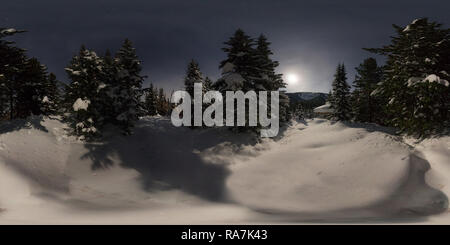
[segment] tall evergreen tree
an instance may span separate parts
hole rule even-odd
[[[450,124],[450,89],[449,85],[450,77],[450,29],[443,28],[441,24],[435,22],[431,22],[426,18],[415,20],[404,28],[393,24],[396,34],[391,39],[391,43],[380,48],[366,50],[386,56],[387,60],[383,80],[374,92],[387,99],[386,108],[388,124],[399,128],[404,132],[422,136],[448,129]]]
[[[215,85],[219,91],[234,91],[241,90],[245,92],[254,89],[255,82],[253,78],[258,76],[259,72],[258,71],[255,49],[254,50],[255,41],[251,37],[247,35],[239,28],[230,39],[224,43],[227,46],[221,49],[227,54],[227,58],[221,62],[220,67],[222,70],[222,78],[217,81]]]
[[[282,122],[288,121],[290,117],[289,114],[289,98],[284,92],[280,90],[286,87],[286,82],[285,84],[282,78],[282,74],[277,74],[275,70],[279,65],[278,61],[274,61],[269,57],[274,54],[270,49],[270,44],[265,36],[261,34],[257,40],[256,55],[257,63],[257,67],[260,72],[258,77],[256,77],[255,82],[255,87],[256,91],[264,90],[267,91],[280,91],[279,100],[279,117]],[[270,100],[267,102],[270,103]]]
[[[157,114],[157,108],[158,98],[157,91],[154,87],[152,83],[151,83],[149,87],[144,90],[145,98],[145,102],[144,102],[147,113],[145,114],[152,116]]]
[[[24,69],[24,66],[27,60],[24,50],[14,46],[15,43],[4,39],[7,37],[12,36],[18,33],[25,32],[23,31],[19,31],[12,28],[0,28],[0,103],[1,115],[10,119],[14,119],[17,115],[17,101],[18,89],[21,83],[21,74]]]
[[[169,102],[166,96],[163,88],[160,88],[158,94],[157,107],[157,111],[159,115],[164,116],[168,115],[169,111]]]
[[[46,90],[46,86],[48,82],[47,72],[47,68],[40,63],[36,58],[27,59],[27,60],[24,64],[23,69],[19,75],[21,81],[18,85],[17,90],[17,100],[16,98],[17,107],[16,105],[17,116],[21,118],[25,118],[31,115],[39,115],[43,113],[44,102],[47,100],[49,95]]]
[[[205,77],[205,79],[203,85],[203,92],[204,94],[208,92],[209,91],[213,90],[213,84],[212,80],[208,77]]]
[[[115,98],[118,102],[117,104],[119,112],[115,119],[119,121],[119,125],[126,133],[130,133],[132,128],[137,120],[141,110],[142,110],[140,101],[142,94],[142,84],[145,77],[141,75],[142,67],[135,50],[130,40],[126,39],[121,48],[116,54],[117,62],[120,67],[119,78],[120,82],[117,88],[115,88]]]
[[[67,111],[69,114],[66,119],[73,129],[75,134],[79,135],[83,139],[91,139],[95,136],[99,135],[99,131],[104,124],[105,119],[102,112],[104,111],[102,97],[98,95],[103,85],[103,60],[94,52],[89,50],[82,46],[78,55],[74,56],[69,66],[65,69],[71,81],[69,85],[66,87],[65,96],[66,105],[68,106]]]
[[[332,92],[331,107],[334,109],[333,116],[335,120],[340,120],[344,121],[350,119],[351,108],[349,100],[350,98],[350,86],[346,83],[347,78],[344,64],[339,64],[337,67],[336,72],[334,80],[332,84]]]
[[[185,90],[190,94],[193,99],[194,97],[194,84],[197,83],[203,83],[204,79],[199,67],[198,63],[194,60],[192,59],[188,65],[186,72],[185,81],[184,79]]]
[[[61,107],[61,85],[62,83],[58,80],[57,79],[55,74],[51,73],[48,76],[46,83],[44,85],[44,89],[45,93],[41,101],[42,103],[41,109],[43,114],[46,115],[58,114],[62,111],[60,111]]]
[[[122,110],[122,102],[117,95],[119,93],[121,86],[120,74],[122,67],[118,64],[118,60],[114,58],[109,50],[107,50],[102,58],[103,63],[102,68],[100,75],[101,75],[100,82],[97,91],[99,98],[101,98],[99,101],[100,105],[101,113],[104,118],[104,121],[111,123],[115,125],[120,124],[116,118],[121,114]]]
[[[368,58],[361,63],[356,69],[357,75],[356,73],[354,84],[354,90],[352,94],[352,110],[356,121],[367,122],[373,122],[382,123],[382,114],[381,101],[376,95],[372,95],[372,93],[375,89],[378,83],[381,82],[382,76],[382,69],[377,65],[377,61],[373,58]]]

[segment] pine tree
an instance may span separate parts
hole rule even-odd
[[[151,83],[149,87],[144,90],[145,98],[145,108],[147,112],[147,115],[153,116],[157,114],[157,106],[158,98],[157,91],[154,87],[152,83]]]
[[[205,94],[209,91],[213,90],[213,84],[212,80],[208,77],[205,77],[205,79],[203,85],[203,94]]]
[[[168,99],[167,99],[163,88],[160,88],[159,90],[157,102],[157,111],[159,115],[163,116],[167,116],[169,112],[169,104]]]
[[[21,73],[27,60],[24,50],[14,46],[15,42],[4,40],[4,38],[23,32],[10,28],[0,28],[0,101],[1,117],[7,117],[10,119],[14,119],[17,115],[16,106],[17,108],[17,97],[19,85],[22,83],[21,78]]]
[[[115,94],[114,96],[117,102],[118,114],[115,119],[119,122],[119,126],[123,129],[126,134],[131,133],[131,129],[136,121],[138,120],[138,116],[142,110],[140,101],[142,94],[142,84],[145,77],[140,74],[142,70],[141,63],[130,40],[126,39],[121,48],[116,54],[117,62],[120,67],[119,76],[120,81],[117,88],[115,88]]]
[[[61,101],[61,89],[60,91],[61,82],[57,80],[57,79],[55,75],[56,74],[50,73],[46,82],[44,85],[44,90],[45,92],[43,97],[41,101],[42,102],[41,109],[42,113],[45,115],[51,115],[58,114],[62,111],[60,111]]]
[[[65,98],[65,104],[69,107],[65,110],[69,113],[66,118],[65,118],[73,129],[75,134],[79,135],[81,139],[91,139],[100,134],[100,131],[104,124],[105,119],[102,113],[104,111],[102,99],[99,95],[99,93],[104,85],[102,81],[103,75],[103,61],[95,52],[88,50],[83,46],[82,46],[78,55],[74,56],[69,66],[65,69],[71,81],[69,85],[66,87]]]
[[[347,78],[344,64],[338,64],[336,71],[335,78],[332,84],[332,93],[331,106],[334,110],[333,115],[334,119],[341,121],[349,120],[350,118],[351,109],[349,101],[350,90],[350,86],[346,83]]]
[[[100,81],[101,81],[97,90],[100,106],[99,105],[100,112],[103,117],[105,122],[108,122],[115,125],[120,124],[117,120],[117,116],[121,113],[122,106],[122,102],[117,95],[119,93],[121,86],[120,73],[122,69],[117,59],[114,58],[109,50],[106,50],[105,54],[102,58],[103,63],[102,68],[100,75],[101,76]]]
[[[254,47],[255,43],[251,37],[247,35],[239,28],[228,41],[224,43],[227,46],[221,49],[227,54],[227,58],[221,62],[219,68],[222,69],[222,77],[216,82],[215,87],[220,91],[236,91],[240,90],[246,92],[254,89],[255,85],[253,78],[258,76],[258,68],[256,64],[256,55]]]
[[[265,91],[280,91],[279,100],[279,117],[281,122],[286,122],[290,119],[289,106],[289,98],[284,92],[279,90],[286,87],[286,83],[282,80],[282,74],[277,74],[275,70],[279,65],[278,61],[274,61],[269,57],[274,54],[270,49],[270,44],[265,36],[261,34],[258,39],[257,44],[256,51],[257,67],[259,71],[259,76],[255,80],[255,87],[256,91],[264,90]],[[270,108],[269,104],[267,108]],[[270,100],[267,102],[270,103]]]
[[[382,69],[377,65],[377,61],[373,58],[368,58],[355,69],[357,73],[355,77],[354,86],[354,90],[352,94],[352,110],[356,121],[365,122],[373,122],[382,123],[382,114],[381,101],[376,95],[372,95],[372,93],[375,89],[378,83],[381,82],[382,76]]]
[[[404,28],[393,24],[396,34],[391,39],[391,43],[381,48],[365,50],[386,56],[387,60],[383,80],[374,92],[387,100],[386,106],[387,120],[391,126],[399,127],[401,131],[411,134],[422,136],[440,132],[449,127],[450,123],[450,89],[449,85],[450,77],[450,29],[442,28],[441,24],[434,22],[429,22],[427,18],[415,20]]]
[[[198,64],[196,61],[192,59],[190,63],[188,65],[184,82],[185,88],[185,90],[189,93],[192,98],[194,98],[194,84],[197,83],[203,83],[204,80]]]
[[[16,105],[17,116],[21,118],[25,118],[31,115],[38,115],[42,114],[42,112],[44,97],[48,95],[45,86],[48,81],[46,67],[41,64],[36,58],[31,58],[26,61],[23,67],[23,69],[19,75],[21,81],[17,87],[17,96],[16,100],[17,106]]]

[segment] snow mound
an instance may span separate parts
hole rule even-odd
[[[389,130],[375,126],[334,123],[327,120],[315,120],[292,124],[275,139],[257,140],[249,134],[236,134],[225,128],[194,130],[184,127],[174,127],[168,118],[161,117],[144,117],[137,123],[133,136],[122,136],[115,128],[105,129],[104,138],[99,142],[86,143],[66,134],[67,126],[56,119],[33,120],[30,127],[19,121],[11,122],[11,126],[0,125],[0,224],[193,224],[333,222],[347,221],[366,222],[381,220],[386,222],[407,215],[407,222],[429,221],[435,223],[450,223],[447,209],[450,192],[450,142],[449,137],[432,139],[421,142],[403,142],[401,138],[390,135]],[[427,219],[423,216],[445,212]]]
[[[389,218],[415,214],[433,214],[446,211],[448,206],[447,196],[440,191],[429,186],[424,180],[425,173],[431,165],[425,160],[412,153],[410,147],[395,138],[383,132],[369,130],[365,128],[338,123],[332,124],[324,120],[315,120],[307,123],[310,125],[298,124],[288,132],[278,145],[245,163],[239,164],[239,171],[234,171],[228,182],[228,186],[234,199],[243,204],[261,212],[283,216],[282,220],[293,222],[309,221],[326,222],[352,220]],[[450,158],[443,158],[447,163]]]

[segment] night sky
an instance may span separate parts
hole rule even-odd
[[[285,74],[297,74],[300,78],[298,83],[288,85],[288,91],[306,91],[329,92],[336,63],[344,61],[347,67],[349,82],[353,81],[355,68],[363,59],[373,55],[360,48],[367,47],[379,47],[389,42],[389,36],[393,34],[392,23],[404,26],[417,18],[426,17],[444,24],[446,28],[450,22],[450,1],[352,1],[345,1],[243,0],[155,0],[139,1],[135,0],[121,1],[115,0],[87,1],[83,0],[73,1],[49,0],[34,1],[14,0],[0,3],[0,27],[24,29],[29,32],[16,35],[14,39],[19,47],[27,48],[29,56],[35,56],[63,81],[68,81],[64,68],[83,44],[101,54],[107,49],[116,51],[126,37],[132,40],[143,63],[143,73],[148,76],[146,83],[151,82],[170,91],[182,88],[183,78],[187,63],[192,57],[199,62],[203,73],[216,80],[220,74],[218,63],[226,57],[221,50],[223,44],[234,32],[237,28],[241,28],[250,35],[256,37],[262,32],[268,37],[275,54],[273,58],[280,62],[279,72]],[[376,57],[380,63],[384,61],[380,57]]]

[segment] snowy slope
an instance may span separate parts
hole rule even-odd
[[[450,138],[446,137],[419,142],[408,139],[405,144],[402,139],[389,134],[388,130],[370,125],[347,125],[318,119],[294,124],[275,140],[266,139],[258,143],[249,134],[236,135],[223,128],[215,129],[174,128],[167,118],[142,118],[135,129],[135,134],[127,137],[114,133],[106,134],[103,143],[85,143],[67,135],[64,124],[54,119],[45,119],[39,126],[39,118],[32,119],[29,128],[24,121],[0,126],[0,224],[124,224],[259,223],[348,222],[417,222],[450,223],[447,213],[450,173]]]

